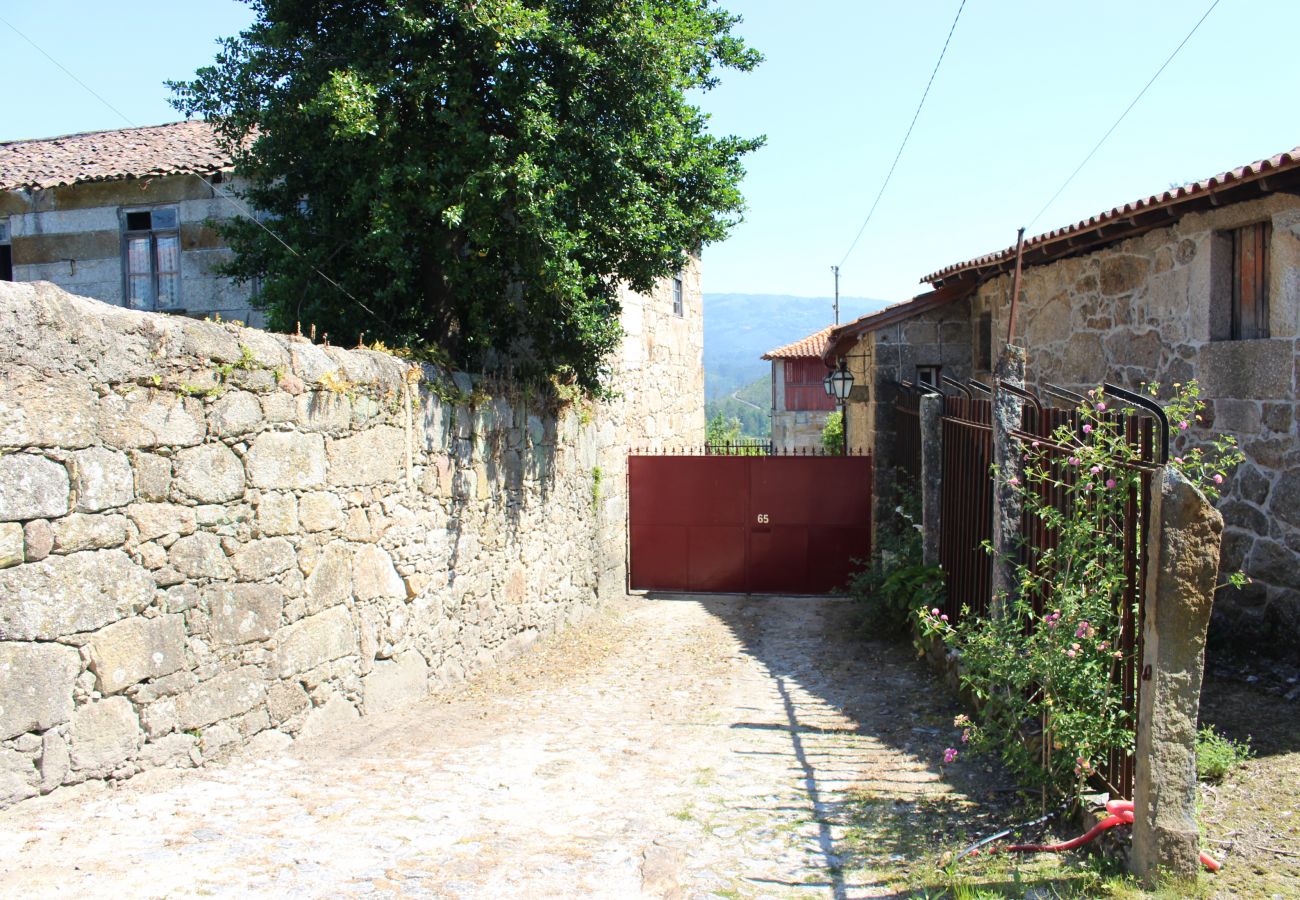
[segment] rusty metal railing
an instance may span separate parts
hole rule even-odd
[[[994,483],[992,469],[992,402],[967,390],[960,396],[945,395],[943,415],[943,493],[940,553],[947,590],[945,611],[954,623],[964,615],[987,616],[991,597],[991,556],[985,546],[992,536]],[[1168,458],[1168,426],[1162,410],[1148,399],[1108,384],[1104,388],[1109,397],[1149,415],[1135,415],[1120,408],[1098,414],[1115,427],[1134,451],[1135,460],[1124,465],[1139,476],[1123,502],[1121,513],[1103,526],[1123,554],[1125,581],[1121,602],[1118,647],[1123,652],[1110,675],[1122,693],[1124,715],[1134,724],[1140,695],[1147,536],[1150,524],[1149,497],[1154,473]],[[1024,444],[1035,443],[1046,459],[1052,478],[1035,487],[1043,503],[1069,515],[1079,471],[1068,463],[1070,447],[1057,445],[1053,436],[1062,425],[1082,436],[1082,425],[1076,406],[1083,396],[1047,384],[1044,394],[1071,404],[1070,409],[1051,406],[1036,394],[1018,389],[1012,391],[1025,400],[1020,428],[1012,434]],[[1039,575],[1051,575],[1037,570],[1048,551],[1057,545],[1058,535],[1037,516],[1027,511],[1022,521],[1022,543],[1018,560]],[[1098,779],[1115,797],[1132,798],[1135,761],[1130,753],[1113,751],[1097,772]],[[1039,619],[1048,609],[1050,597],[1029,597]],[[986,391],[983,385],[969,384],[978,391]]]

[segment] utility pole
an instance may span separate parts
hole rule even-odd
[[[831,266],[834,276],[834,324],[839,325],[839,265]]]

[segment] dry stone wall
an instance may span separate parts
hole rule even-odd
[[[698,272],[693,270],[688,315],[656,325],[665,297],[625,297],[639,317],[620,365],[623,395],[611,404],[570,406],[557,415],[526,401],[491,398],[465,374],[449,377],[378,352],[331,348],[240,327],[128,311],[64,293],[52,284],[0,284],[0,725],[0,805],[88,779],[126,777],[146,767],[194,765],[250,740],[281,741],[402,703],[500,662],[624,590],[626,482],[620,477],[627,445],[699,441],[705,428],[698,346]],[[475,403],[440,400],[475,394]]]

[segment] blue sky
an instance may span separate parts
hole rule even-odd
[[[942,266],[1014,243],[1016,227],[1029,222],[1208,7],[1211,0],[1091,0],[1082,3],[968,0],[929,99],[874,219],[842,269],[842,293],[897,301],[919,292],[918,277]],[[768,135],[769,145],[749,160],[747,220],[726,243],[705,250],[705,290],[825,296],[832,289],[830,266],[842,260],[898,147],[960,0],[921,0],[908,4],[870,0],[731,0],[724,5],[746,18],[738,31],[768,57],[759,71],[730,77],[703,100],[717,131]],[[1224,0],[1092,161],[1032,228],[1031,234],[1300,144],[1300,105],[1296,103],[1295,35],[1300,34],[1300,4],[1294,0]],[[138,125],[174,120],[162,80],[186,77],[213,57],[216,37],[236,32],[252,18],[248,6],[228,0],[20,3],[0,0],[0,12]],[[0,53],[13,79],[0,118],[0,140],[124,126],[125,122],[0,23]]]

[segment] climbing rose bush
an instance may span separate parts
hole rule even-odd
[[[1027,513],[1041,521],[1057,538],[1057,546],[1042,553],[1035,565],[1018,567],[1018,589],[1014,596],[995,598],[994,613],[985,619],[971,616],[967,607],[956,625],[934,607],[918,610],[917,619],[922,636],[937,637],[962,655],[962,682],[975,699],[979,711],[972,719],[961,715],[953,724],[972,748],[997,752],[1012,769],[1032,783],[1047,785],[1062,793],[1078,793],[1112,751],[1131,752],[1135,738],[1134,714],[1125,711],[1119,674],[1128,660],[1121,629],[1127,585],[1122,528],[1124,503],[1132,494],[1141,503],[1137,453],[1108,412],[1113,404],[1102,389],[1093,389],[1079,408],[1076,424],[1059,428],[1050,438],[1025,445],[1021,478],[995,473],[1018,491]],[[1165,406],[1170,419],[1171,463],[1213,500],[1218,497],[1229,472],[1243,457],[1230,436],[1193,444],[1191,428],[1200,418],[1199,386],[1195,381],[1176,385]],[[1064,491],[1069,501],[1058,506],[1051,501],[1051,490]],[[1152,397],[1159,397],[1160,385],[1146,386]]]

